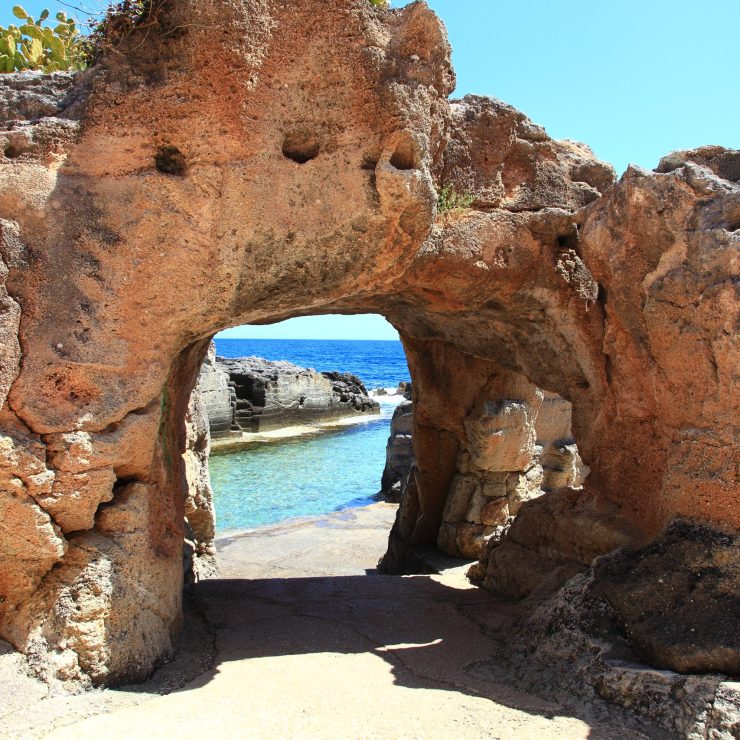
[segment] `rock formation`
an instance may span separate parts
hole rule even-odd
[[[581,460],[571,432],[571,408],[569,403],[555,394],[535,390],[530,399],[484,401],[467,416],[465,423],[467,445],[458,451],[455,472],[447,498],[437,541],[441,549],[454,556],[477,559],[482,556],[485,548],[497,543],[519,512],[523,503],[550,491],[566,488],[580,490],[588,472]]]
[[[571,405],[555,393],[537,392],[534,407],[522,401],[486,402],[466,420],[468,447],[460,450],[456,463],[456,474],[451,483],[437,540],[439,548],[453,556],[478,559],[491,539],[498,542],[518,512],[523,502],[547,492],[569,487],[579,490],[589,470],[582,463],[571,430]],[[386,500],[399,502],[405,478],[413,466],[413,403],[407,400],[398,405],[392,418],[380,493]]]
[[[216,552],[214,543],[216,518],[209,472],[208,461],[211,449],[209,422],[202,385],[203,373],[201,372],[188,404],[185,420],[186,430],[185,450],[183,454],[187,487],[184,511],[185,519],[185,554],[184,574],[186,585],[217,574]]]
[[[675,533],[676,519],[701,527],[712,555],[740,526],[737,490],[737,249],[740,232],[739,152],[713,147],[670,155],[654,173],[631,167],[620,180],[583,145],[555,141],[520,113],[497,101],[476,97],[449,103],[454,80],[444,28],[422,1],[390,12],[357,0],[278,3],[195,0],[163,4],[145,29],[135,27],[86,73],[43,80],[28,72],[4,79],[0,163],[0,429],[0,636],[28,654],[34,669],[50,677],[109,683],[142,676],[170,651],[180,620],[185,501],[193,478],[186,474],[187,404],[211,336],[224,327],[311,314],[380,312],[401,332],[413,379],[415,456],[383,566],[402,573],[411,547],[437,542],[451,488],[469,458],[497,488],[525,466],[532,448],[531,419],[542,388],[572,404],[571,434],[590,473],[580,491],[565,468],[553,491],[524,502],[506,534],[485,552],[475,576],[507,595],[541,594],[588,580],[615,586],[602,597],[626,617],[628,648],[671,669],[727,670],[740,652],[736,637],[697,628],[688,663],[666,649],[655,620],[628,613],[619,592],[626,576],[593,560],[619,548],[640,564],[660,539],[670,573],[701,562]],[[677,578],[675,595],[687,621],[737,588],[736,555],[718,557],[704,588]],[[472,196],[473,208],[438,215],[434,204],[443,185]],[[639,567],[640,590],[660,589],[657,571]]]
[[[379,495],[389,502],[398,503],[401,497],[402,481],[408,474],[413,463],[413,409],[411,384],[402,383],[397,389],[404,398],[395,409],[390,422],[390,433],[386,447],[386,462],[382,475]]]
[[[386,464],[382,475],[380,494],[388,501],[398,503],[401,497],[401,482],[408,473],[413,463],[412,431],[413,427],[413,410],[411,400],[404,400],[395,409],[390,424],[390,435],[386,447]]]
[[[234,419],[236,402],[236,394],[235,389],[229,382],[229,374],[217,363],[215,343],[211,342],[199,373],[194,391],[201,399],[206,414],[211,439],[230,433],[235,425]]]
[[[271,361],[255,357],[231,359],[215,357],[215,348],[212,344],[199,375],[197,387],[202,397],[210,424],[211,437],[216,438],[233,433],[266,431],[287,426],[354,415],[379,413],[379,404],[370,398],[361,380],[352,374],[333,372],[320,373],[285,361]]]

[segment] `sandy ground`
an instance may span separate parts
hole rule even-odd
[[[146,685],[126,690],[92,691],[79,696],[48,697],[44,686],[24,675],[19,655],[0,655],[0,737],[107,738],[538,738],[611,738],[640,737],[631,730],[586,719],[549,702],[493,681],[475,666],[493,652],[490,635],[506,615],[506,607],[467,583],[460,567],[440,575],[398,577],[378,576],[373,569],[384,548],[396,508],[387,503],[318,518],[301,520],[221,538],[218,543],[223,577],[196,585],[191,603],[202,618],[192,618],[178,656]],[[159,693],[187,680],[182,688],[164,696]]]

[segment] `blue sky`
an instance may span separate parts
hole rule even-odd
[[[514,105],[542,125],[555,137],[576,139],[588,143],[598,156],[613,163],[620,175],[630,162],[649,168],[655,167],[661,156],[673,150],[715,143],[740,149],[740,0],[456,0],[427,0],[447,25],[454,52],[453,59],[459,80],[455,97],[470,93],[491,95]],[[242,327],[230,335],[335,338],[387,338],[396,336],[391,327],[368,317],[318,317],[294,320],[270,327]],[[37,13],[45,6],[55,13],[59,3],[23,2],[27,11]],[[11,22],[11,1],[0,0],[0,25]],[[395,8],[408,3],[395,0]]]
[[[277,324],[262,326],[240,326],[221,332],[216,336],[222,338],[235,338],[239,337],[260,338],[301,339],[398,339],[398,333],[382,316],[369,314],[351,316],[335,315],[307,317],[292,319]]]

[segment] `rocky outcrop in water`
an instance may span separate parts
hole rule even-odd
[[[183,514],[191,479],[185,471],[188,401],[211,336],[226,327],[322,313],[382,313],[399,329],[414,383],[414,465],[407,476],[383,568],[404,573],[411,547],[437,543],[454,480],[469,474],[465,456],[499,488],[463,514],[483,522],[483,506],[516,507],[536,442],[530,425],[543,388],[572,404],[572,435],[591,472],[581,489],[571,487],[574,457],[565,446],[543,456],[566,486],[524,500],[511,526],[480,560],[479,580],[506,596],[541,594],[577,577],[619,583],[624,575],[593,563],[616,549],[650,547],[676,519],[735,536],[740,524],[736,474],[738,440],[736,255],[740,233],[739,152],[715,147],[668,156],[656,172],[631,167],[620,180],[584,146],[555,141],[523,115],[493,99],[448,101],[455,80],[443,26],[422,1],[388,12],[361,0],[281,2],[195,0],[158,4],[154,17],[67,87],[45,86],[41,105],[22,102],[21,77],[7,78],[0,136],[0,635],[28,655],[35,671],[48,677],[100,683],[139,679],[170,653],[181,619]],[[731,664],[739,646],[699,634],[691,663],[711,671]],[[713,595],[676,578],[674,595],[688,621],[713,605]],[[634,649],[660,638],[655,622],[624,612]],[[438,214],[438,192],[445,186],[473,196],[473,208]],[[736,590],[737,574],[719,568],[713,589]],[[640,568],[640,591],[659,590],[662,576]],[[678,570],[682,543],[668,537],[666,567]],[[660,651],[661,664],[676,670],[685,666],[672,651]],[[547,654],[563,630],[544,634],[536,649]]]
[[[215,357],[215,348],[212,344],[199,375],[197,388],[203,400],[210,424],[211,436],[215,439],[234,433],[267,431],[293,425],[326,420],[360,414],[378,414],[380,405],[369,396],[361,380],[350,373],[328,372],[321,373],[283,361],[271,361],[255,357],[229,359]]]
[[[396,503],[400,501],[402,489],[402,480],[408,474],[413,462],[413,406],[411,398],[407,398],[398,405],[394,411],[390,424],[390,435],[386,447],[386,461],[381,480],[380,494],[385,500]]]
[[[222,368],[217,360],[215,344],[211,342],[199,373],[194,392],[200,396],[206,413],[211,438],[215,438],[231,432],[238,428],[234,419],[236,403],[236,392],[230,381],[228,373]]]

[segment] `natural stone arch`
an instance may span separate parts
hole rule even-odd
[[[674,517],[685,516],[731,528],[740,523],[730,476],[731,445],[728,256],[737,219],[737,187],[717,175],[726,152],[704,152],[703,168],[680,159],[659,176],[632,169],[612,191],[613,172],[582,146],[553,140],[510,107],[478,97],[449,105],[453,79],[443,27],[422,2],[394,12],[372,10],[364,1],[238,4],[193,0],[164,6],[154,30],[135,31],[117,51],[75,80],[21,81],[18,86],[67,85],[65,101],[0,136],[18,155],[2,163],[0,209],[5,284],[3,331],[7,338],[2,365],[3,497],[0,634],[31,655],[49,676],[111,681],[142,677],[170,647],[180,616],[186,406],[210,336],[226,326],[321,313],[378,311],[401,331],[416,383],[416,475],[404,498],[385,561],[386,570],[403,571],[408,544],[435,542],[459,451],[466,442],[464,420],[481,400],[505,399],[528,383],[556,392],[573,403],[575,437],[592,472],[583,494],[563,490],[524,507],[505,542],[488,555],[494,586],[521,596],[566,562],[584,568],[600,553],[650,540]],[[474,210],[435,220],[436,189],[445,183],[474,195]],[[678,347],[700,347],[704,364],[690,382]],[[451,408],[441,408],[437,397],[450,379],[462,379],[464,391]],[[693,405],[677,414],[671,396],[688,384],[694,393]],[[681,323],[692,329],[664,342],[664,331]]]

